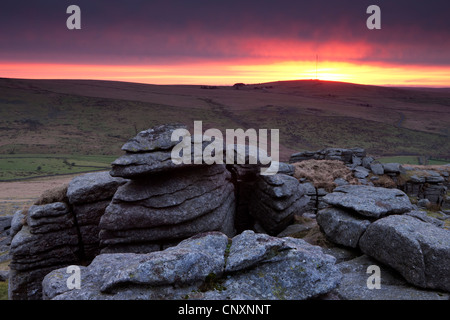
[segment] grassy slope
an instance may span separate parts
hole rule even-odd
[[[401,154],[430,155],[437,157],[449,157],[450,145],[448,135],[450,124],[450,93],[443,91],[420,91],[315,81],[296,81],[247,86],[239,91],[229,87],[220,87],[215,90],[202,89],[198,86],[157,86],[128,83],[100,81],[57,81],[0,79],[0,154],[25,154],[29,153],[95,155],[109,155],[116,156],[122,154],[121,145],[138,131],[163,123],[180,122],[192,126],[194,120],[203,120],[204,127],[229,128],[256,128],[279,129],[282,154],[285,160],[292,152],[307,149],[318,149],[329,146],[346,147],[362,146],[376,156]]]

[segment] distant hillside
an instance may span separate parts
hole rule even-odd
[[[285,160],[292,152],[307,149],[315,150],[327,147],[363,147],[372,155],[428,155],[439,158],[450,158],[450,92],[446,90],[427,90],[358,85],[346,83],[318,81],[284,81],[235,87],[186,86],[167,86],[108,81],[72,80],[29,80],[0,78],[0,154],[42,153],[46,154],[115,155],[123,154],[120,149],[124,142],[139,131],[161,123],[180,122],[192,126],[194,120],[203,120],[204,127],[229,128],[280,129],[281,151]]]

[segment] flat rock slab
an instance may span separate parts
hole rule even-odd
[[[320,247],[313,246],[300,239],[286,238],[277,238],[264,234],[256,234],[252,231],[246,231],[230,240],[226,235],[219,232],[211,232],[200,234],[185,240],[176,246],[163,251],[146,254],[123,253],[98,255],[88,267],[80,267],[81,275],[81,289],[68,289],[66,283],[69,276],[65,268],[54,270],[45,276],[43,283],[44,299],[67,300],[98,299],[102,300],[117,299],[122,300],[139,299],[307,299],[325,294],[336,288],[339,283],[341,275],[335,264],[335,258],[324,253]]]
[[[327,203],[335,206],[352,210],[363,216],[374,218],[379,218],[391,214],[399,214],[407,212],[413,209],[413,207],[408,197],[403,191],[396,189],[392,189],[360,185],[346,185],[335,188],[333,192],[323,197],[323,201]]]

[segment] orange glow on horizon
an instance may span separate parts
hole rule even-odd
[[[156,84],[217,85],[232,85],[237,82],[241,82],[250,84],[286,80],[316,79],[316,61],[291,61],[262,64],[254,64],[238,61],[233,63],[216,62],[169,65],[105,65],[33,63],[14,63],[0,62],[0,77],[9,78],[38,79],[69,79],[106,80]],[[450,66],[410,66],[379,64],[360,64],[344,62],[319,61],[317,71],[317,78],[321,80],[338,81],[374,85],[424,86],[437,87],[450,87]]]

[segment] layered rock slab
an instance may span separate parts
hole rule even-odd
[[[154,174],[145,178],[130,181],[118,189],[112,201],[108,206],[99,223],[101,244],[104,248],[103,252],[128,252],[140,244],[149,244],[148,249],[143,246],[139,246],[138,252],[142,252],[142,249],[153,251],[151,245],[157,242],[167,242],[179,240],[192,236],[197,233],[216,230],[221,231],[230,236],[234,236],[234,220],[235,202],[234,187],[230,180],[231,176],[223,164],[188,168],[174,172],[169,172],[162,174]]]
[[[44,298],[60,300],[71,299],[212,299],[306,299],[322,295],[336,288],[342,276],[335,265],[335,258],[323,253],[320,247],[313,246],[300,239],[286,238],[280,239],[265,235],[257,235],[252,231],[245,231],[231,240],[231,247],[227,236],[219,232],[210,232],[192,237],[183,241],[178,245],[162,251],[145,254],[124,253],[114,254],[101,254],[87,267],[80,267],[82,277],[80,289],[69,290],[65,284],[69,276],[64,268],[50,272],[43,281]],[[234,267],[227,268],[229,259],[234,262]]]
[[[274,175],[264,176],[260,176],[255,183],[253,192],[250,199],[249,208],[249,213],[257,220],[268,234],[275,235],[285,229],[288,225],[292,223],[295,215],[301,216],[307,208],[310,198],[306,194],[307,190],[297,179],[289,175],[280,173]]]
[[[66,203],[59,202],[40,206],[31,206],[27,212],[18,211],[15,215],[10,252],[11,257],[8,293],[10,300],[32,300],[41,298],[41,282],[44,276],[51,270],[69,264],[80,262],[80,251],[78,235],[73,215]]]

